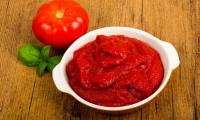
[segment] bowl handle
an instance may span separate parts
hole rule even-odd
[[[52,74],[53,80],[58,90],[62,92],[70,94],[69,90],[68,89],[69,87],[67,82],[63,75],[61,73],[62,70],[60,70],[60,65],[59,64],[53,69]]]
[[[172,68],[172,70],[173,70],[179,66],[180,62],[178,54],[174,46],[170,43],[163,41],[161,41],[163,46],[164,46],[164,48],[168,54],[170,64],[170,68]]]

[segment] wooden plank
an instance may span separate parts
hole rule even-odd
[[[1,75],[0,80],[0,100],[1,106],[0,115],[0,119],[3,120],[8,119],[6,120],[17,119],[24,119],[28,116],[29,106],[30,108],[31,97],[35,79],[35,69],[25,67],[22,63],[17,60],[17,50],[21,42],[27,42],[32,41],[29,39],[30,35],[30,30],[28,31],[21,31],[21,28],[28,27],[26,23],[30,23],[25,19],[29,17],[22,14],[26,11],[23,8],[30,2],[28,1],[13,1],[9,0],[7,1],[1,1],[1,13],[0,20],[1,18],[0,27],[0,36],[1,45],[0,49],[1,55],[0,53],[0,58],[2,58],[0,64],[1,69],[0,70]],[[21,39],[24,38],[26,39]]]
[[[199,120],[200,118],[200,86],[199,88],[200,84],[200,67],[199,69],[200,63],[200,55],[199,53],[195,55],[195,70],[194,74],[195,73],[193,86],[194,90],[193,99],[194,97],[194,106],[193,104],[194,108],[194,114],[195,120]]]
[[[163,1],[162,2],[158,0],[159,1],[154,0],[151,1],[147,0],[143,0],[143,9],[142,20],[143,30],[144,30],[158,37],[158,38],[165,39],[161,37],[164,32],[163,28],[165,24],[166,23],[162,20],[165,20],[165,14],[167,14],[166,10],[169,4],[167,4],[168,0],[167,2]],[[156,119],[168,120],[172,120],[173,118],[173,104],[172,97],[171,82],[171,80],[166,89],[153,101],[147,106],[146,107],[142,109],[142,119],[146,119],[150,120],[153,119],[158,120]]]
[[[195,46],[194,37],[194,33],[195,29],[191,27],[191,16],[194,11],[191,11],[191,1],[187,0],[178,1],[174,0],[167,0],[163,1],[157,0],[144,0],[143,5],[143,28],[147,31],[162,39],[170,42],[174,44],[178,51],[180,56],[181,62],[181,66],[177,70],[173,72],[170,83],[167,86],[166,90],[156,99],[155,103],[151,104],[147,109],[143,109],[143,113],[142,114],[144,119],[160,119],[164,120],[175,119],[191,120],[194,119],[194,111],[193,106],[194,98],[190,95],[194,93],[192,86],[193,83],[192,78],[193,74],[194,62],[192,52]]]
[[[200,118],[200,66],[199,68],[200,64],[200,24],[199,26],[200,20],[200,1],[198,0],[194,0],[196,1],[191,1],[191,7],[192,5],[191,9],[193,12],[192,16],[191,14],[192,20],[191,18],[192,28],[196,30],[193,31],[195,31],[195,35],[194,39],[196,44],[194,45],[196,45],[194,49],[194,54],[195,55],[194,62],[195,60],[194,68],[193,83],[194,95],[193,93],[194,102],[193,107],[194,105],[194,114],[195,120],[199,120]]]

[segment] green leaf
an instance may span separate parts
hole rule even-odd
[[[52,71],[57,64],[61,61],[62,57],[63,56],[52,56],[54,57],[50,57],[48,60],[48,63],[47,68],[49,72],[53,72]]]
[[[45,46],[42,48],[41,53],[44,59],[47,60],[48,59],[51,48],[51,47],[52,46],[49,45]]]
[[[41,61],[37,68],[37,74],[38,76],[42,76],[44,73],[47,66],[47,63],[43,61],[42,63]]]
[[[47,68],[48,71],[51,72],[52,72],[54,68],[56,65],[51,63],[48,63]]]
[[[49,63],[52,63],[57,65],[61,60],[62,58],[62,56],[58,55],[56,56],[50,57],[48,60]]]
[[[40,63],[41,59],[41,55],[40,50],[39,48],[33,45],[29,44],[24,44],[26,45],[22,45],[19,49],[18,54],[19,59],[26,65],[29,66],[36,66]]]

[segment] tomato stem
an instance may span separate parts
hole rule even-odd
[[[64,14],[62,12],[58,11],[56,14],[56,18],[60,19],[63,18]]]

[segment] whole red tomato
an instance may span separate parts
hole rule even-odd
[[[88,17],[87,13],[78,3],[73,0],[53,0],[48,3],[43,4],[39,9],[37,14],[33,21],[32,25],[32,29],[35,35],[42,43],[51,45],[56,48],[60,48],[62,49],[66,48],[73,42],[78,38],[87,32],[88,26]]]

